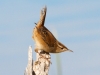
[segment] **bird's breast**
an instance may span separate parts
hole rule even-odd
[[[43,40],[41,36],[38,32],[36,28],[35,28],[33,32],[34,35],[33,36],[36,44],[36,48],[42,50],[43,50],[50,53],[54,53],[54,52],[56,49],[56,45],[52,47],[51,46],[47,46],[49,45]]]

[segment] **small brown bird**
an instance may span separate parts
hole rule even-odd
[[[54,36],[44,25],[46,14],[47,9],[45,6],[45,9],[44,7],[42,11],[41,9],[41,13],[39,22],[36,24],[35,22],[36,25],[33,31],[33,33],[32,37],[34,40],[36,44],[36,46],[35,51],[38,52],[38,50],[42,50],[49,53],[58,53],[66,51],[74,52],[71,50],[70,50],[56,39]]]

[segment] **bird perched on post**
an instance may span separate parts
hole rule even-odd
[[[49,53],[60,53],[66,51],[68,51],[73,52],[73,51],[68,49],[66,46],[59,42],[49,30],[44,26],[45,20],[46,15],[47,7],[46,7],[42,9],[41,12],[40,19],[38,23],[35,23],[36,25],[33,31],[33,33],[32,37],[34,40],[36,44],[36,46],[35,51],[38,52],[38,50],[42,50]]]

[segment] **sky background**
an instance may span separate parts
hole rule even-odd
[[[59,54],[60,61],[61,65],[62,75],[100,75],[100,0],[39,0],[0,0],[0,75],[23,75],[25,69],[27,65],[28,55],[28,48],[30,44],[34,50],[34,42],[32,39],[32,31],[35,25],[34,22],[38,22],[40,17],[40,11],[46,4],[47,8],[47,14],[46,18],[45,25],[48,29],[54,33],[58,40],[64,44],[70,49],[74,51],[73,53],[69,52],[64,52]],[[58,72],[57,65],[57,59],[56,59],[58,55],[54,54],[51,54],[51,61],[52,63],[50,67],[49,75],[58,75],[57,72]],[[36,56],[36,54],[33,50],[33,60],[35,60]]]

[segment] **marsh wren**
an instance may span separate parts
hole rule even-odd
[[[42,9],[41,12],[40,19],[38,23],[35,23],[36,25],[33,31],[33,33],[32,37],[34,40],[36,44],[36,46],[35,51],[38,52],[38,50],[42,50],[49,53],[58,53],[66,51],[74,52],[73,51],[68,49],[67,47],[57,40],[54,36],[44,25],[46,15],[47,7],[46,7]]]

